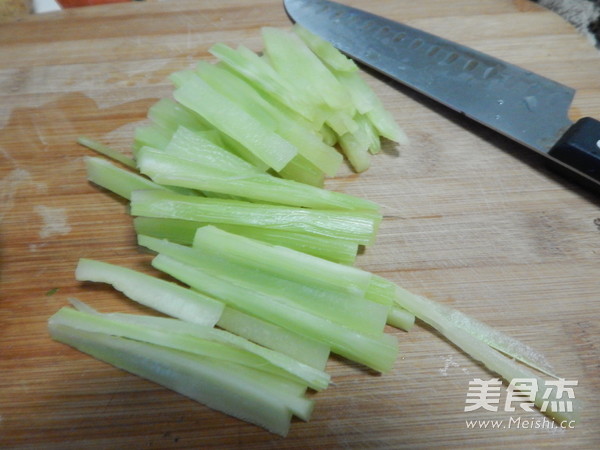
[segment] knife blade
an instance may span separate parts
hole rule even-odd
[[[567,115],[575,94],[574,89],[542,76],[465,46],[389,19],[358,9],[327,0],[284,0],[285,9],[292,20],[330,43],[353,59],[425,95],[545,156],[561,169],[584,180],[595,189],[600,188],[600,121],[590,117],[584,117],[573,123]]]

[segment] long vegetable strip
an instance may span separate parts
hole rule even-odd
[[[335,77],[295,34],[276,28],[266,27],[261,30],[266,53],[270,62],[279,74],[291,83],[300,92],[312,99],[316,103],[323,103],[335,110],[348,110],[352,116],[354,105],[349,101],[347,92]]]
[[[377,338],[358,333],[317,316],[279,302],[277,299],[249,291],[223,279],[159,253],[152,261],[153,266],[167,273],[193,288],[219,299],[234,308],[276,324],[329,345],[333,352],[365,365],[377,371],[384,372],[391,370],[398,354],[398,344],[395,336],[383,334]]]
[[[442,334],[476,360],[481,362],[490,370],[496,373],[510,383],[513,380],[522,379],[535,380],[537,384],[534,403],[539,409],[545,409],[544,413],[548,415],[557,422],[574,423],[578,417],[578,407],[576,406],[573,411],[559,411],[561,403],[556,396],[558,392],[550,387],[546,388],[546,381],[530,370],[522,366],[479,339],[474,339],[474,336],[446,318],[442,312],[436,308],[432,308],[432,302],[411,293],[399,287],[397,301],[400,306],[412,312],[419,318],[438,330]]]
[[[209,132],[195,131],[180,125],[176,130],[169,143],[164,150],[168,154],[180,158],[201,163],[206,167],[213,168],[222,172],[229,172],[237,175],[265,173],[264,171],[251,164],[245,160],[225,149],[221,138],[214,135]]]
[[[403,330],[408,331],[413,327],[415,322],[415,318],[414,314],[410,313],[405,309],[398,306],[392,306],[389,311],[387,318],[387,323],[392,326]]]
[[[309,161],[303,156],[303,155],[299,154],[291,160],[283,169],[276,173],[283,178],[292,180],[318,187],[324,187],[325,173]]]
[[[158,317],[116,313],[108,314],[83,312],[68,308],[63,308],[53,316],[54,322],[88,331],[109,334],[155,344],[191,353],[229,361],[287,378],[299,384],[318,390],[326,388],[331,380],[329,375],[285,355],[260,346],[226,331],[173,319]],[[300,401],[298,412],[311,410],[302,406]]]
[[[145,177],[126,169],[121,168],[102,158],[92,157],[84,157],[88,180],[130,201],[132,192],[138,190],[164,190],[189,195],[195,195],[194,191],[184,188],[160,185]]]
[[[99,142],[87,137],[82,136],[78,138],[77,142],[82,145],[97,152],[121,163],[127,166],[132,168],[136,168],[135,160],[116,150]]]
[[[152,146],[153,148],[164,149],[170,141],[175,130],[167,128],[155,123],[152,123],[147,125],[139,126],[135,129],[133,149],[134,149],[134,154],[141,148],[145,146]]]
[[[217,325],[232,334],[242,337],[261,346],[290,357],[295,360],[321,371],[325,370],[330,352],[330,348],[321,343],[262,320],[225,306]],[[99,314],[95,309],[75,298],[69,298],[71,305],[79,311],[95,314]],[[132,321],[131,317],[142,317],[128,314],[110,313],[109,316],[129,316],[128,320]],[[177,328],[181,331],[183,322],[177,320]],[[138,321],[145,323],[150,319],[144,315],[145,319]],[[190,322],[185,322],[186,326],[196,326]]]
[[[325,370],[330,351],[328,346],[315,340],[234,309],[226,307],[217,325],[223,329],[247,339],[258,344],[289,356],[296,360],[322,371]]]
[[[162,98],[148,109],[148,117],[155,123],[167,129],[174,130],[181,126],[185,127],[189,129],[198,131],[203,130],[209,130],[213,127],[196,113],[170,98]]]
[[[208,326],[214,326],[219,319],[224,308],[224,303],[173,283],[123,267],[88,259],[80,259],[75,272],[76,279],[80,281],[90,281],[108,283],[131,299],[137,302],[163,313],[186,321]]]
[[[346,72],[353,72],[358,70],[357,65],[350,59],[345,56],[330,43],[310,32],[305,28],[295,23],[293,30],[316,55],[331,69],[335,71]]]
[[[360,198],[329,190],[319,188],[290,180],[279,178],[266,174],[240,174],[234,175],[210,166],[206,166],[202,163],[179,158],[145,146],[138,152],[137,159],[139,170],[158,184],[175,186],[243,197],[255,201],[310,208],[344,210],[361,210],[378,211],[378,205]]]
[[[343,161],[343,156],[332,147],[325,144],[312,128],[310,123],[297,113],[293,113],[288,108],[278,107],[278,103],[271,103],[261,96],[256,89],[233,72],[226,69],[219,65],[200,62],[197,66],[196,73],[212,87],[236,103],[254,117],[262,121],[263,125],[271,128],[278,134],[294,145],[305,158],[328,175],[332,176],[337,173]]]
[[[256,292],[275,297],[282,302],[328,319],[339,324],[362,333],[377,335],[382,333],[388,316],[389,307],[366,300],[362,297],[335,289],[328,289],[303,283],[298,283],[263,271],[251,265],[246,265],[227,259],[223,252],[216,253],[200,249],[193,249],[166,241],[139,235],[138,243],[154,251],[168,256],[217,276],[230,280],[240,286]]]
[[[385,278],[375,274],[372,274],[365,296],[369,300],[390,306],[393,305],[397,295],[396,286],[395,284]]]
[[[364,294],[368,288],[371,281],[372,274],[352,266],[339,264],[289,249],[285,247],[275,246],[224,231],[212,226],[198,228],[195,236],[193,246],[197,248],[204,249],[216,255],[220,254],[227,259],[247,266],[251,266],[286,279],[309,285],[320,285],[349,293]]]
[[[239,142],[243,142],[246,148],[275,170],[281,170],[298,152],[297,148],[290,143],[273,132],[268,130],[249,114],[237,107],[236,104],[214,90],[206,83],[198,77],[188,79],[181,87],[175,90],[173,94],[176,100],[199,114],[224,133]]]
[[[244,236],[271,244],[283,246],[305,253],[339,263],[350,265],[354,263],[358,249],[358,245],[349,241],[337,239],[305,233],[276,230],[247,226],[218,224],[217,227],[228,232]],[[210,224],[203,222],[197,222],[184,220],[143,217],[135,217],[134,222],[134,227],[137,234],[165,239],[177,243],[191,246],[197,229]]]
[[[209,49],[211,53],[233,70],[251,82],[268,98],[274,99],[283,105],[286,105],[296,111],[312,123],[316,123],[315,130],[319,129],[326,118],[322,115],[319,121],[319,110],[310,104],[289,85],[288,81],[278,74],[268,62],[244,46],[240,46],[235,50],[222,43],[217,43]]]
[[[455,309],[439,303],[434,302],[424,297],[417,297],[416,301],[424,307],[431,314],[435,313],[444,318],[445,321],[459,328],[499,351],[541,372],[554,378],[558,378],[555,374],[553,368],[543,355],[524,343],[501,332],[476,319],[465,314]],[[397,288],[397,302],[401,302],[406,299],[413,300],[415,296],[405,289]]]
[[[241,366],[201,357],[155,345],[97,333],[92,333],[49,323],[49,329],[52,337],[96,358],[141,377],[145,378],[195,400],[211,408],[265,428],[274,433],[285,436],[289,430],[291,415],[289,408],[282,400],[265,389],[265,383],[261,383],[252,376],[252,372],[239,370]]]
[[[217,224],[227,224],[251,226],[308,233],[348,240],[361,244],[368,245],[374,240],[377,228],[381,220],[381,215],[363,211],[335,211],[297,208],[284,206],[260,204],[226,199],[206,198],[175,194],[164,191],[156,190],[152,191],[137,191],[132,193],[131,204],[131,214],[135,216],[156,217],[201,221]]]

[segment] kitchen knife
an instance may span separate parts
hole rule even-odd
[[[547,157],[558,167],[578,176],[596,189],[600,188],[600,122],[590,117],[583,118],[574,123],[568,117],[568,112],[575,93],[574,89],[467,47],[408,26],[358,9],[325,0],[284,0],[286,11],[295,22],[331,43],[338,49],[359,62],[429,97]]]

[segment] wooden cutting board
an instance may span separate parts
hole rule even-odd
[[[505,411],[506,390],[502,389],[499,411],[464,411],[470,381],[494,376],[428,327],[420,323],[409,333],[391,330],[400,339],[401,355],[391,373],[378,376],[335,356],[327,366],[335,384],[317,395],[313,419],[308,423],[295,421],[288,437],[284,439],[214,411],[156,385],[116,369],[48,339],[46,319],[75,296],[105,311],[142,311],[106,286],[82,285],[74,280],[73,271],[79,257],[95,258],[148,271],[149,255],[138,250],[125,203],[87,183],[82,158],[91,153],[74,142],[79,135],[88,135],[127,152],[135,123],[143,119],[150,104],[172,92],[166,75],[190,67],[199,59],[214,60],[207,52],[213,43],[243,44],[260,51],[260,26],[290,26],[280,1],[180,0],[90,7],[38,16],[0,27],[0,213],[1,221],[0,372],[0,447],[56,448],[243,447],[268,448],[365,447],[557,447],[596,448],[600,442],[600,298],[599,291],[600,221],[599,198],[546,170],[539,157],[414,93],[363,73],[408,134],[412,144],[398,149],[388,145],[369,171],[358,176],[346,168],[327,187],[383,203],[385,215],[377,243],[360,255],[357,265],[386,277],[415,292],[457,308],[521,340],[543,353],[565,379],[579,381],[574,393],[583,404],[582,421],[573,429],[550,428],[539,412]],[[577,88],[572,116],[600,116],[600,58],[596,50],[559,17],[524,0],[377,1],[361,7],[474,47]],[[466,420],[501,420],[496,429],[489,423],[469,428]],[[345,2],[360,7],[358,0]]]

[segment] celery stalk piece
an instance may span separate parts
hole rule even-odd
[[[192,77],[174,91],[174,96],[177,101],[196,112],[218,129],[242,144],[264,162],[275,170],[281,170],[298,152],[296,147],[272,131],[266,128],[249,114],[240,108],[233,102],[219,93],[198,77]]]
[[[347,110],[350,115],[354,115],[354,107],[347,92],[332,73],[306,45],[296,34],[272,27],[265,27],[261,29],[265,48],[265,52],[276,71],[316,104],[324,104],[335,110]]]
[[[297,182],[276,177],[266,174],[249,173],[233,174],[228,170],[223,171],[216,167],[194,161],[179,158],[162,151],[158,151],[148,147],[144,147],[138,151],[137,161],[140,171],[158,184],[169,185],[242,197],[252,201],[309,208],[339,210],[363,210],[378,211],[378,205],[365,199],[330,190],[323,189]]]
[[[353,72],[358,70],[357,65],[350,59],[344,55],[330,43],[317,36],[298,24],[294,24],[293,30],[316,55],[332,70],[343,72]]]
[[[217,324],[221,328],[258,344],[289,356],[316,369],[324,371],[330,354],[330,348],[325,344],[247,314],[226,306]]]
[[[134,134],[134,142],[133,147],[135,152],[144,146],[150,146],[159,149],[164,149],[170,141],[175,130],[163,126],[156,123],[152,123],[150,124],[136,127]]]
[[[397,286],[393,283],[385,278],[373,273],[370,282],[364,297],[370,300],[376,302],[389,306],[393,305],[396,299],[397,293]]]
[[[415,295],[399,287],[397,301],[399,305],[411,312],[417,317],[429,324],[473,358],[482,363],[490,370],[496,373],[509,382],[516,379],[536,380],[538,388],[536,392],[534,403],[537,407],[543,409],[542,404],[548,405],[543,412],[558,422],[573,423],[578,419],[579,408],[576,402],[572,412],[559,410],[561,404],[556,397],[557,390],[550,387],[546,388],[546,381],[530,370],[524,367],[479,339],[474,339],[474,335],[447,318],[443,310],[439,309],[435,303],[423,297]],[[547,391],[551,394],[549,398],[544,398]]]
[[[52,317],[51,322],[87,331],[109,334],[154,344],[190,353],[236,363],[241,365],[270,373],[292,381],[291,388],[298,395],[304,394],[306,386],[319,390],[325,389],[330,381],[330,376],[324,372],[295,360],[286,355],[267,349],[226,331],[168,318],[116,313],[108,314],[84,312],[69,308],[62,308]],[[312,407],[308,401],[293,400],[296,405],[293,412],[307,421]]]
[[[376,108],[366,113],[366,115],[373,126],[377,130],[380,135],[401,145],[408,145],[409,141],[407,136],[403,130],[399,126],[394,119],[390,112],[381,105]]]
[[[325,144],[307,124],[303,125],[304,119],[298,115],[291,117],[289,112],[267,101],[248,83],[233,73],[216,65],[201,61],[197,66],[196,73],[213,88],[233,101],[267,127],[271,129],[298,148],[298,152],[328,175],[332,176],[336,174],[343,161],[342,156],[332,147]]]
[[[145,177],[119,167],[102,158],[92,157],[84,157],[88,180],[126,199],[130,200],[133,191],[146,189],[176,191],[180,188],[173,188],[160,185]],[[184,189],[180,193],[192,194],[192,190]]]
[[[217,43],[209,49],[210,53],[219,59],[230,68],[241,75],[250,82],[262,92],[274,97],[280,103],[288,106],[319,127],[321,126],[325,118],[319,119],[319,111],[315,106],[308,103],[289,83],[286,79],[278,74],[266,61],[244,46],[239,47],[235,50],[222,43]]]
[[[389,307],[369,301],[360,296],[336,289],[328,289],[308,283],[300,283],[265,272],[251,264],[241,263],[228,259],[226,254],[195,249],[146,236],[140,236],[138,243],[158,253],[163,254],[232,282],[247,289],[275,298],[280,302],[327,319],[331,321],[362,333],[377,335],[382,334],[388,315]]]
[[[442,315],[446,321],[460,328],[491,347],[551,377],[558,378],[555,373],[551,365],[544,356],[526,344],[499,331],[482,322],[448,306],[434,302],[424,297],[417,297],[419,302],[426,305],[428,310]],[[411,299],[414,295],[407,291],[398,287],[397,290],[397,302],[402,302],[407,298]]]
[[[148,118],[158,125],[171,130],[176,130],[179,126],[183,126],[191,130],[199,131],[212,129],[209,123],[202,119],[199,115],[170,98],[162,98],[148,109]]]
[[[358,115],[355,118],[355,120],[361,129],[365,134],[369,142],[368,150],[372,154],[376,154],[380,152],[382,147],[381,140],[376,130],[373,125],[366,116]]]
[[[353,102],[358,113],[363,115],[376,108],[380,107],[380,102],[378,98],[371,88],[361,76],[358,72],[338,71],[334,71],[334,73],[342,85],[345,86]]]
[[[324,124],[319,130],[319,134],[321,138],[327,145],[334,146],[338,143],[338,137],[336,133],[326,124]]]
[[[339,211],[308,209],[274,205],[267,205],[234,200],[197,197],[157,190],[133,191],[131,201],[131,214],[135,216],[156,217],[208,222],[214,224],[228,224],[261,227],[307,233],[347,240],[366,245],[373,241],[381,219],[381,215],[366,211]]]
[[[218,224],[217,227],[226,231],[275,245],[287,247],[295,250],[342,264],[352,265],[355,261],[358,249],[358,245],[349,241],[304,233],[276,230],[247,226]],[[156,238],[165,239],[183,245],[192,245],[196,229],[210,224],[206,222],[197,222],[184,220],[143,217],[135,217],[134,222],[134,227],[137,234],[150,236]]]
[[[359,129],[358,124],[354,120],[352,115],[345,111],[339,110],[330,110],[325,124],[331,128],[338,136],[348,133],[354,133]]]
[[[264,385],[253,378],[251,373],[238,370],[239,366],[208,358],[204,358],[159,346],[98,333],[92,333],[49,323],[49,330],[53,339],[71,346],[98,359],[116,367],[154,382],[199,402],[213,409],[262,427],[274,433],[284,436],[289,432],[291,413],[284,402],[264,389]]]
[[[336,70],[335,74],[340,83],[346,87],[358,112],[366,116],[380,135],[402,145],[408,145],[408,139],[405,133],[399,126],[392,116],[390,112],[386,110],[381,101],[367,83],[363,80],[358,72],[337,72]]]
[[[137,302],[173,317],[203,325],[213,326],[217,323],[224,308],[224,303],[167,281],[126,268],[98,261],[86,259],[80,259],[75,274],[76,279],[80,281],[90,281],[108,283],[131,299]]]
[[[392,326],[403,330],[408,331],[413,327],[415,322],[415,318],[414,314],[410,313],[405,309],[395,305],[390,308],[387,319],[387,323]]]
[[[136,164],[135,161],[124,154],[110,147],[85,136],[80,136],[77,141],[80,144],[99,153],[119,162],[131,168],[136,168]]]
[[[278,175],[283,178],[292,180],[317,187],[324,187],[325,173],[301,155],[299,154],[289,162],[282,170],[278,171]]]
[[[369,152],[370,140],[364,129],[360,128],[356,133],[347,133],[340,136],[339,141],[340,146],[355,171],[359,173],[367,170],[371,164],[371,157]]]
[[[213,226],[208,226],[197,229],[192,247],[221,255],[228,260],[273,274],[282,278],[311,286],[322,286],[344,292],[361,295],[366,292],[371,281],[372,274],[352,266],[339,264],[279,246],[275,246],[242,236],[226,232]]]
[[[242,109],[251,115],[264,126],[269,130],[277,132],[278,126],[278,121],[274,114],[275,110],[269,103],[262,98],[258,92],[243,80],[231,72],[226,70],[206,61],[199,61],[193,73],[222,95],[235,103]]]
[[[221,300],[231,307],[324,343],[331,347],[332,351],[340,355],[365,365],[379,372],[390,371],[398,355],[398,342],[394,336],[386,334],[375,337],[355,332],[325,319],[281,303],[270,297],[250,291],[199,269],[164,255],[160,254],[152,260],[153,266],[171,275],[191,287]]]
[[[212,133],[204,132],[199,132],[180,126],[174,134],[164,151],[169,155],[198,163],[202,163],[205,167],[220,171],[238,175],[249,174],[259,174],[265,172],[250,163],[225,149],[220,142],[220,137],[216,136]]]
[[[195,77],[194,69],[185,69],[175,72],[174,72],[169,75],[169,79],[173,84],[177,88],[181,86],[191,79]]]

